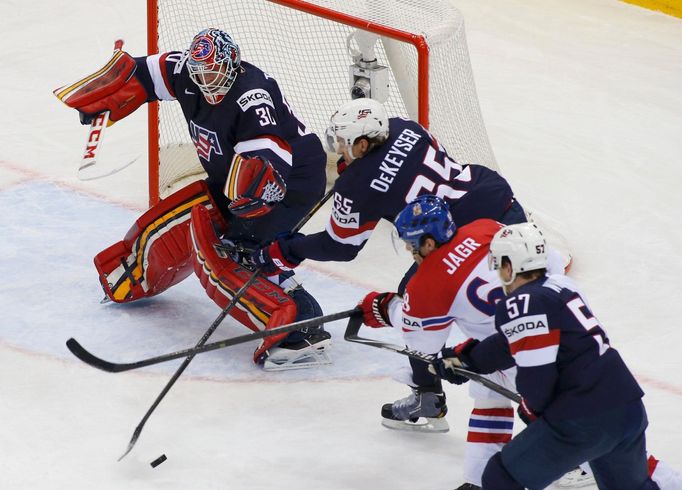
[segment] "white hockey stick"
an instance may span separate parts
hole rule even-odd
[[[96,116],[91,123],[89,129],[84,152],[79,165],[77,174],[79,179],[84,181],[102,178],[113,174],[124,169],[136,161],[140,157],[136,157],[129,161],[123,160],[122,164],[104,163],[98,162],[97,157],[102,144],[104,133],[106,129],[110,124],[109,117],[109,110]],[[124,41],[120,39],[115,41],[114,53],[122,49]]]

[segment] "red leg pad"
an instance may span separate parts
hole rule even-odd
[[[195,272],[208,295],[220,308],[225,309],[237,291],[246,283],[253,273],[237,263],[226,254],[218,252],[215,247],[220,241],[215,232],[209,211],[203,206],[199,205],[193,208],[191,214],[191,236],[196,253]],[[280,287],[260,276],[240,299],[230,312],[231,316],[251,330],[260,331],[293,322],[296,316],[296,304]],[[254,354],[254,361],[257,362],[265,351],[282,340],[288,334],[281,334],[265,338]]]
[[[191,274],[194,255],[189,237],[189,223],[191,208],[197,204],[204,204],[215,210],[205,183],[200,180],[181,189],[151,208],[140,217],[131,228],[124,239],[102,251],[93,259],[106,295],[115,302],[127,302],[158,294],[181,281]],[[214,222],[225,227],[219,212],[213,211]]]

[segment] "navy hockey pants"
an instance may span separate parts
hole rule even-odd
[[[483,473],[483,489],[496,490],[526,488],[532,490],[544,488],[585,461],[589,461],[599,488],[603,490],[634,490],[659,488],[648,476],[647,460],[645,444],[645,430],[648,424],[645,408],[639,399],[595,415],[556,422],[549,422],[543,417],[532,423],[505,446],[498,457],[491,458]]]

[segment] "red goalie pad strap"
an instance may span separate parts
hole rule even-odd
[[[109,247],[95,256],[94,262],[106,295],[115,302],[127,302],[158,294],[181,281],[191,274],[194,255],[189,238],[189,223],[191,207],[197,204],[203,204],[215,210],[204,181],[199,181],[186,186],[151,208],[140,217],[131,228],[123,240]],[[217,210],[212,212],[217,222],[225,226]]]
[[[234,295],[248,280],[253,272],[242,267],[225,254],[217,252],[215,246],[221,243],[216,235],[207,209],[203,206],[195,206],[191,213],[191,236],[196,253],[194,268],[196,274],[208,295],[222,310],[231,302]],[[276,285],[261,276],[244,294],[230,312],[231,316],[251,330],[260,331],[293,322],[296,316],[296,306],[292,298]],[[282,334],[277,336],[267,337],[254,354],[255,362],[263,352],[283,339],[288,334]]]
[[[55,89],[54,94],[65,104],[87,115],[92,116],[103,112],[110,111],[110,121],[117,121],[127,116],[147,101],[147,95],[142,85],[135,76],[136,64],[134,59],[127,52],[117,51],[103,68],[92,74],[70,85]]]

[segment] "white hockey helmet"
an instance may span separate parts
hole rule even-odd
[[[518,273],[547,268],[547,250],[546,241],[540,229],[533,223],[521,223],[503,227],[495,234],[490,245],[489,256],[489,265],[491,270],[499,270],[502,265],[502,258],[507,257],[511,263],[512,271],[512,278],[508,281],[501,281],[506,285],[512,284]]]
[[[368,138],[387,138],[389,133],[389,118],[383,104],[373,99],[367,98],[359,98],[344,104],[333,114],[326,132],[327,147],[330,152],[339,153],[339,143],[337,138],[341,138],[348,149],[350,156],[354,158],[350,149],[358,138],[364,136]]]

